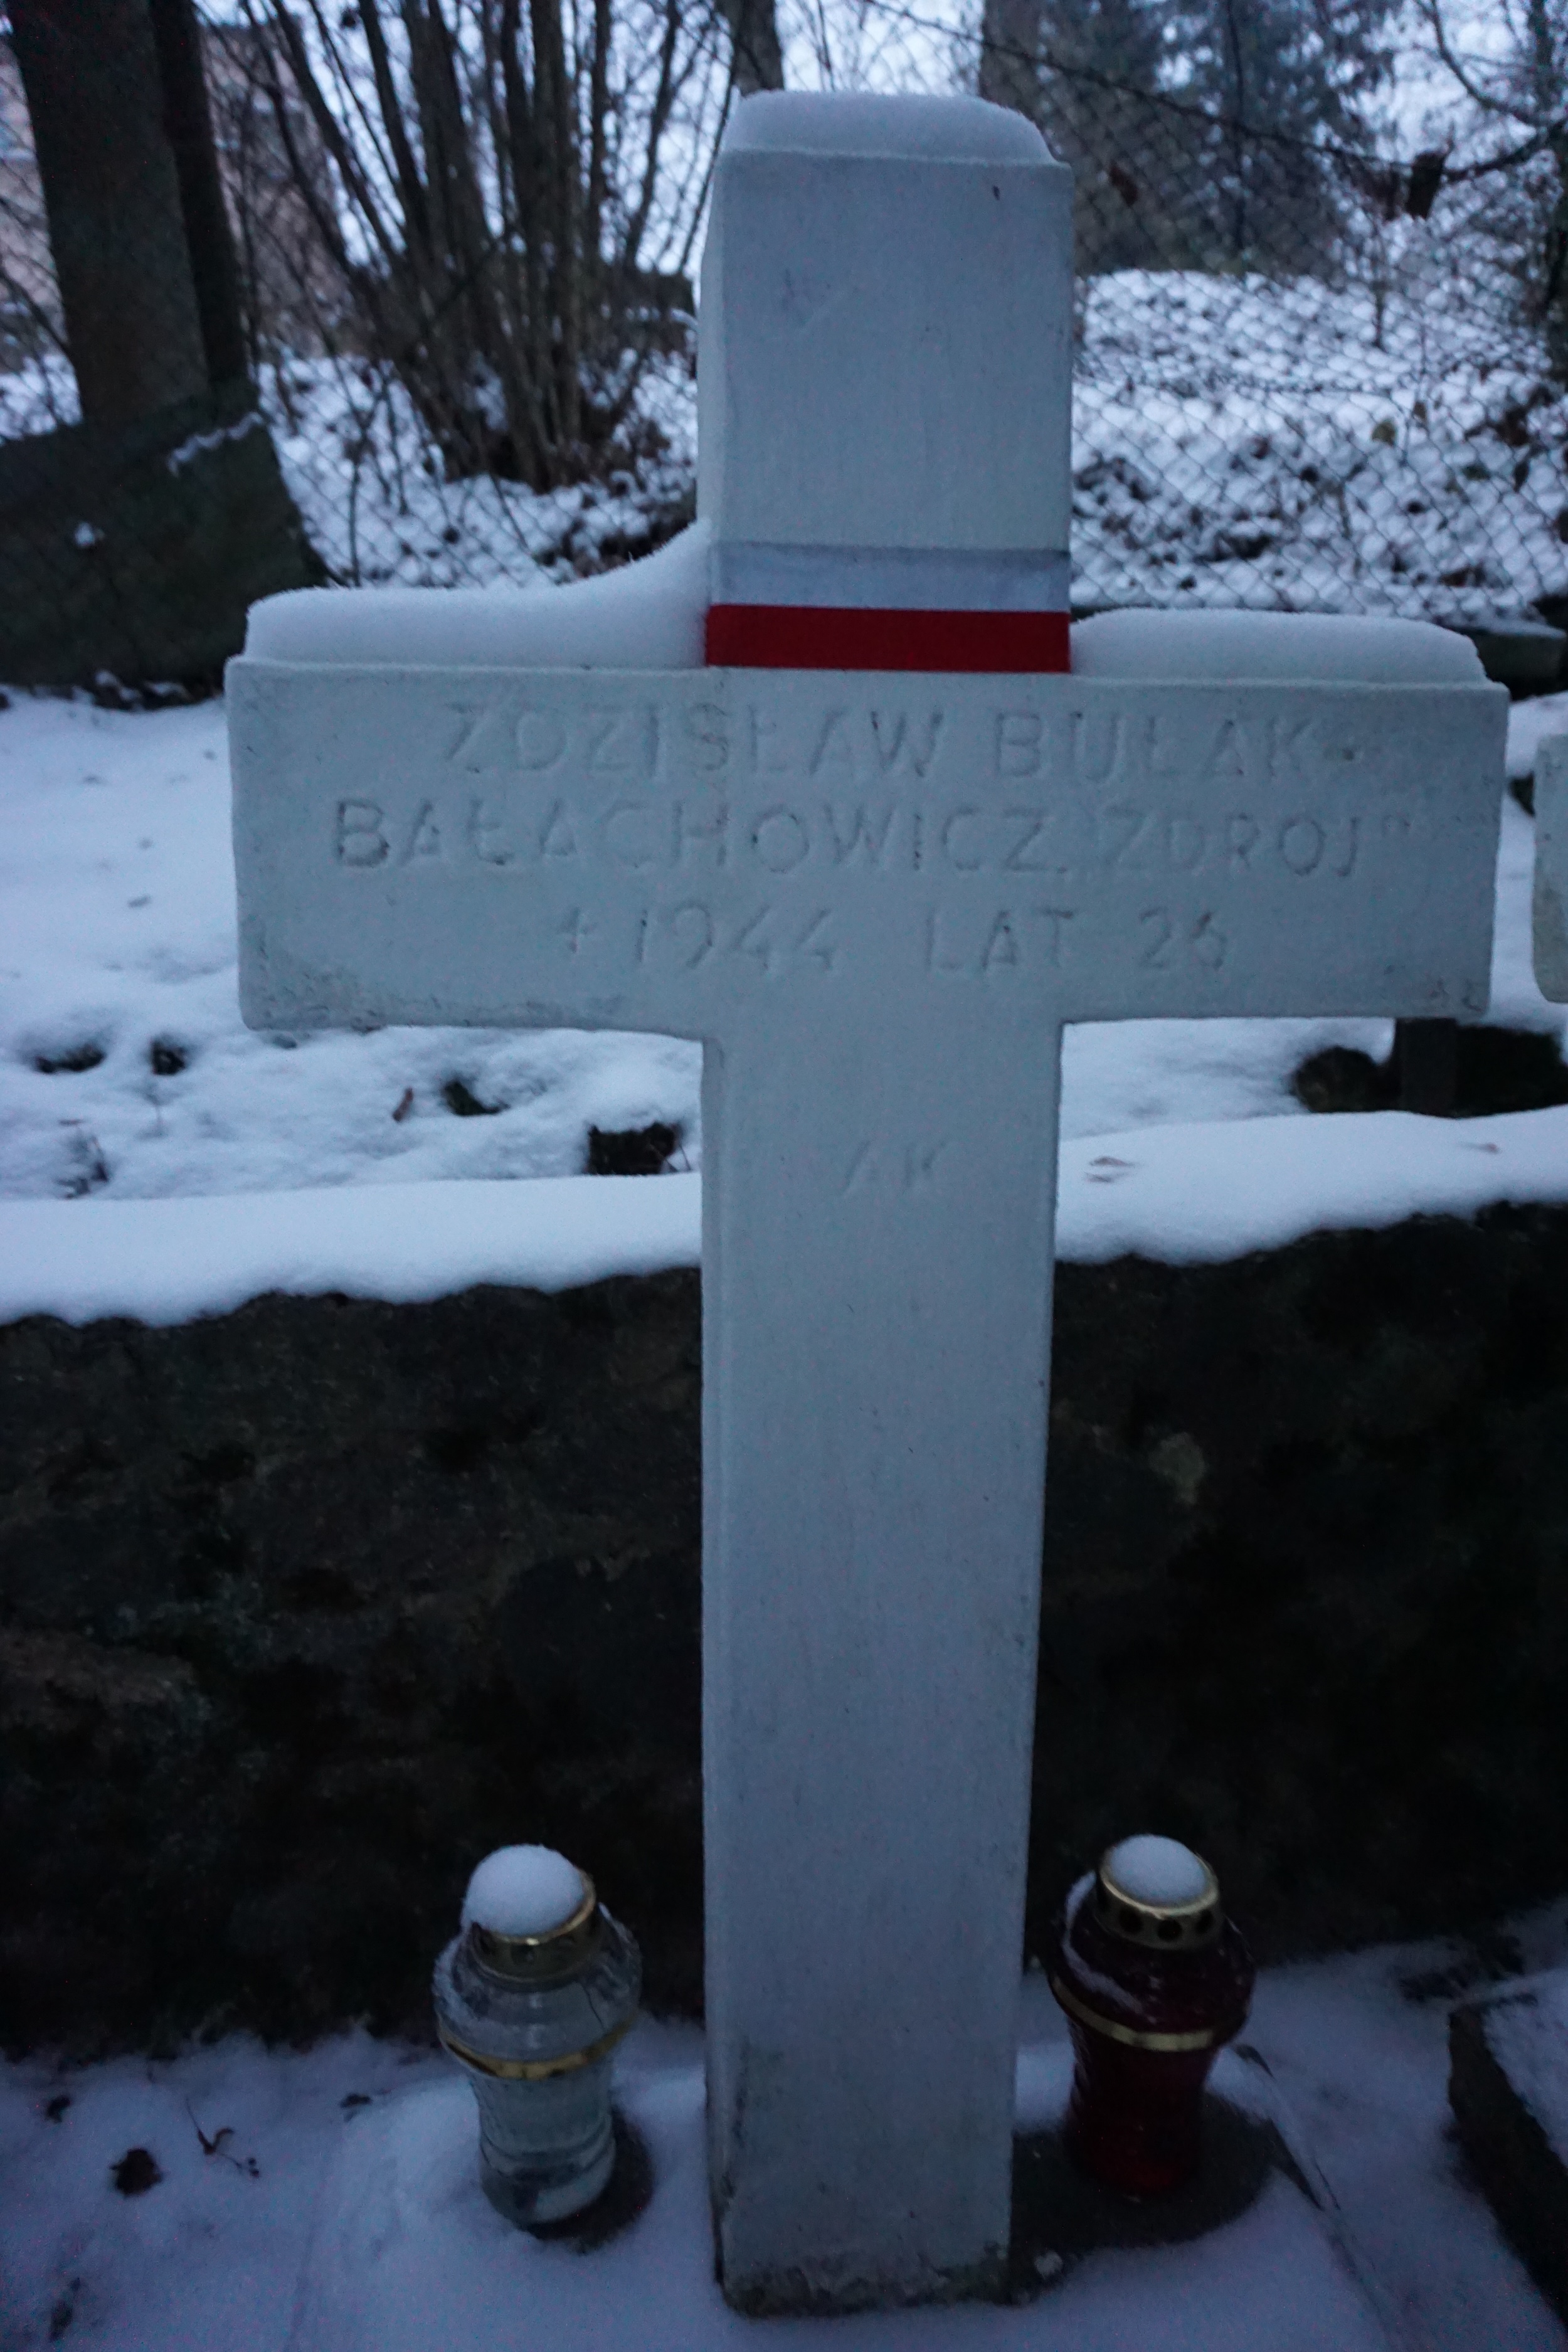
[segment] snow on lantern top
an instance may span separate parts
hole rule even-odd
[[[1109,1851],[1101,1866],[1102,1875],[1131,1900],[1162,1908],[1179,1906],[1199,1901],[1211,1890],[1210,1874],[1202,1860],[1184,1844],[1161,1835],[1142,1834],[1125,1839]]]
[[[497,1937],[514,1937],[543,1936],[563,1925],[581,1906],[587,1889],[581,1872],[558,1852],[539,1845],[521,1844],[496,1849],[477,1866],[468,1883],[461,1915],[463,1927],[476,1926]]]

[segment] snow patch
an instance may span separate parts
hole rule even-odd
[[[1016,111],[967,96],[920,95],[889,96],[859,92],[763,92],[743,100],[725,133],[725,150],[838,153],[847,155],[1035,164],[1053,160],[1040,131]]]
[[[470,1876],[461,1912],[462,1926],[475,1925],[503,1937],[537,1937],[563,1925],[579,1906],[586,1890],[581,1872],[558,1852],[538,1844],[516,1844],[495,1850],[479,1863]]]
[[[1058,1168],[1058,1257],[1098,1264],[1131,1253],[1172,1264],[1213,1263],[1285,1244],[1313,1230],[1379,1229],[1416,1214],[1469,1215],[1496,1202],[1555,1203],[1568,1201],[1568,1106],[1457,1121],[1401,1112],[1250,1119],[1189,1127],[1172,1126],[1063,1141]]]
[[[0,2064],[0,2333],[29,2345],[85,2336],[102,2352],[204,2345],[237,2352],[426,2352],[433,2346],[490,2345],[518,2352],[590,2343],[596,2352],[742,2352],[757,2327],[724,2306],[712,2277],[701,2033],[643,2019],[616,2056],[616,2097],[651,2149],[655,2199],[637,2226],[589,2258],[540,2243],[491,2212],[479,2187],[473,2098],[443,2056],[356,2032],[296,2053],[234,2036],[163,2061],[134,2056],[65,2071],[44,2057]],[[1501,2240],[1484,2200],[1449,2160],[1446,2000],[1409,1998],[1411,1976],[1453,1969],[1456,1947],[1432,1944],[1377,1949],[1261,1973],[1247,2035],[1266,2066],[1222,2052],[1214,2087],[1247,2110],[1278,2116],[1341,2238],[1352,2234],[1363,2272],[1429,2352],[1470,2352],[1482,2341],[1521,2352],[1561,2352],[1563,2330]],[[972,2306],[795,2323],[794,2336],[849,2352],[1356,2352],[1385,2343],[1305,2202],[1281,2182],[1251,2214],[1193,2244],[1097,2254],[1028,2308]],[[1022,2129],[1058,2125],[1073,2071],[1067,2027],[1041,1977],[1024,1979],[1016,2112]],[[1560,1965],[1568,1944],[1568,1911],[1560,1906],[1515,1927],[1528,1969]],[[149,2148],[163,2178],[146,2196],[116,2196],[110,2171],[132,2146]]]
[[[163,1200],[0,1201],[0,1322],[45,1313],[76,1324],[121,1315],[156,1327],[232,1311],[251,1298],[273,1293],[417,1301],[449,1296],[485,1282],[556,1292],[616,1275],[697,1265],[700,1257],[700,1180],[690,1174],[659,1178],[581,1177],[522,1182],[450,1181]]]
[[[169,473],[177,475],[199,457],[216,450],[227,443],[237,442],[258,429],[266,429],[266,420],[259,409],[252,410],[230,425],[191,435],[165,457],[165,465]]]
[[[553,590],[541,583],[527,589],[322,588],[290,591],[261,601],[250,611],[245,652],[249,658],[292,663],[672,670],[702,666],[703,625],[709,600],[707,526],[695,523],[654,554],[605,574]]]
[[[1401,685],[1441,683],[1470,685],[1485,678],[1480,658],[1468,637],[1421,621],[1258,612],[1123,610],[1095,616],[1071,630],[1071,666],[1075,676],[1152,681],[1278,682],[1312,679]]]
[[[1204,1864],[1196,1854],[1176,1841],[1157,1834],[1138,1834],[1119,1843],[1108,1852],[1103,1867],[1109,1878],[1132,1899],[1159,1906],[1177,1906],[1196,1901],[1205,1894],[1208,1882]]]
[[[1547,739],[1568,732],[1568,693],[1558,693],[1531,698],[1510,707],[1507,743],[1507,772],[1510,780],[1521,780],[1532,775],[1541,746]]]
[[[1502,1989],[1482,2013],[1485,2036],[1512,2087],[1541,2125],[1560,2163],[1568,2168],[1568,1969],[1561,1968]]]
[[[263,600],[250,610],[247,657],[289,663],[364,663],[425,666],[679,669],[701,667],[710,589],[708,526],[699,521],[655,553],[602,576],[555,589],[542,582],[526,589],[319,588],[291,591]],[[1485,675],[1473,645],[1457,633],[1417,621],[1240,612],[1129,610],[1100,614],[1070,630],[1073,674],[1114,679],[1268,682],[1326,678],[1347,682],[1472,684]]]

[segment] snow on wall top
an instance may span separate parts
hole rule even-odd
[[[121,1315],[157,1327],[228,1311],[268,1293],[420,1301],[493,1282],[554,1291],[618,1276],[700,1264],[700,1177],[675,1173],[657,1178],[579,1177],[338,1185],[290,1192],[121,1200],[0,1199],[0,1323],[44,1313],[78,1324]],[[1063,1141],[1058,1177],[1058,1257],[1100,1264],[1131,1253],[1170,1264],[1225,1262],[1254,1250],[1279,1248],[1316,1229],[1387,1227],[1413,1214],[1468,1216],[1498,1201],[1559,1202],[1568,1197],[1568,1107],[1458,1122],[1395,1112],[1315,1118],[1301,1115],[1146,1128]]]
[[[1071,630],[1073,674],[1097,677],[1200,682],[1323,680],[1345,683],[1477,684],[1486,674],[1469,639],[1431,624],[1413,620],[1241,612],[1200,612],[1119,610],[1082,622]]]
[[[1054,160],[1039,131],[1015,111],[966,96],[884,96],[858,93],[763,93],[745,99],[724,134],[723,149],[1034,164]]]

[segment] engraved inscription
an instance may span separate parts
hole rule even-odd
[[[904,711],[889,712],[873,709],[869,714],[872,743],[879,768],[884,774],[897,773],[903,766],[918,777],[926,777],[934,763],[945,715],[940,710],[932,711],[921,720],[913,719]]]
[[[1060,970],[1064,961],[1064,941],[1076,909],[1040,905],[996,909],[978,921],[936,905],[927,908],[923,961],[927,972],[984,979],[1027,970]]]
[[[860,1142],[850,1158],[839,1184],[844,1195],[870,1192],[911,1195],[932,1192],[940,1187],[942,1158],[951,1150],[948,1138],[889,1143],[873,1139]]]
[[[496,872],[589,866],[649,875],[747,869],[765,884],[809,874],[1038,876],[1088,883],[1107,875],[1289,881],[1322,890],[1347,880],[1364,865],[1369,830],[1360,813],[1304,803],[1266,815],[1242,805],[1206,814],[1191,806],[1118,799],[904,801],[891,798],[774,799],[748,814],[714,792],[660,796],[637,790],[600,796],[497,782],[459,795],[342,799],[334,804],[333,856],[345,867],[394,864],[413,870],[464,862]],[[1384,856],[1416,841],[1420,827],[1413,812],[1380,810],[1373,842]],[[613,731],[603,738],[604,757],[616,755]]]
[[[469,803],[467,828],[468,845],[480,864],[503,866],[515,862],[517,852],[509,845],[503,823],[484,796],[473,795]]]
[[[1184,961],[1211,971],[1217,971],[1226,962],[1228,942],[1212,913],[1203,913],[1194,919],[1180,919],[1165,907],[1146,908],[1138,918],[1143,946],[1138,960],[1142,970],[1170,971]]]
[[[485,703],[453,701],[444,706],[447,724],[439,757],[466,774],[543,775],[572,765],[596,778],[714,775],[734,764],[756,774],[854,782],[927,778],[939,767],[946,739],[946,715],[941,708],[880,702],[869,708],[837,707],[800,722],[784,708],[751,706],[742,714],[738,741],[729,712],[712,700],[665,708],[652,702],[605,702],[561,709],[521,695]]]
[[[1017,707],[995,709],[991,718],[989,753],[992,774],[1005,780],[1037,779],[1057,787],[1097,790],[1138,788],[1183,780],[1209,793],[1213,788],[1308,785],[1337,774],[1363,757],[1359,744],[1327,740],[1318,714],[1278,711],[1255,717],[1224,712],[1184,749],[1171,718],[1160,712],[1079,709],[1050,711]]]
[[[676,944],[677,958],[681,969],[689,971],[697,970],[712,951],[715,937],[714,920],[710,909],[700,902],[685,902],[672,910],[668,919],[668,929]],[[647,925],[639,924],[639,935],[647,937]]]
[[[704,900],[688,899],[669,908],[644,905],[622,931],[612,936],[610,925],[604,926],[605,944],[612,953],[626,949],[636,965],[684,973],[697,971],[715,954],[746,958],[766,977],[793,968],[829,974],[838,970],[842,950],[830,908],[818,908],[803,915],[799,908],[784,911],[766,901],[739,918],[723,918]],[[575,952],[575,934],[567,940]]]
[[[384,819],[381,803],[366,799],[341,799],[335,805],[334,856],[339,865],[350,867],[371,867],[384,864],[390,854],[390,845],[383,829]]]
[[[510,730],[516,765],[527,773],[542,773],[557,765],[567,754],[566,730],[557,713],[523,709],[518,712]],[[469,761],[470,765],[481,765],[479,761]]]
[[[1009,782],[1036,781],[1051,789],[1133,794],[1185,787],[1208,798],[1217,790],[1291,792],[1344,779],[1347,768],[1365,763],[1363,747],[1333,732],[1335,722],[1321,712],[1223,710],[1183,727],[1166,711],[1089,704],[1004,705],[976,717],[977,739],[941,706],[913,698],[796,710],[786,697],[747,704],[731,713],[717,701],[587,700],[564,706],[522,691],[485,702],[447,702],[435,756],[462,775],[537,778],[574,772],[595,779],[679,782],[729,773],[784,780],[825,789],[963,782],[970,774]]]
[[[864,804],[840,810],[830,803],[825,805],[824,812],[834,864],[843,866],[859,862],[880,868],[888,856],[896,812],[891,803],[869,811]]]
[[[791,871],[810,855],[811,844],[809,829],[798,813],[781,805],[766,809],[752,823],[749,841],[756,861],[773,874],[781,875]]]
[[[1408,764],[1350,739],[1365,721],[1352,698],[1301,698],[1289,707],[1224,689],[1182,698],[987,680],[982,693],[871,688],[826,677],[807,693],[760,687],[727,703],[738,677],[692,696],[649,682],[584,677],[570,688],[521,673],[435,705],[432,735],[389,745],[379,765],[323,773],[315,849],[380,923],[425,940],[446,894],[516,948],[541,1003],[584,1005],[596,1020],[671,1001],[694,1025],[708,1008],[805,992],[836,978],[962,1003],[1215,1010],[1237,1002],[1252,965],[1269,1002],[1282,994],[1280,933],[1339,935],[1364,919],[1395,933],[1450,820]],[[879,1147],[879,1183],[894,1164]]]
[[[406,838],[398,860],[400,865],[407,866],[416,861],[440,860],[444,855],[440,824],[432,801],[426,799],[419,803],[409,826]]]

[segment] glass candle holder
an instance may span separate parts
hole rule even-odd
[[[524,2227],[564,2219],[591,2204],[606,2186],[615,2160],[610,2085],[614,2049],[636,2019],[640,1990],[640,1958],[634,1938],[598,1902],[591,1879],[575,1872],[582,1892],[569,1914],[531,1932],[506,1932],[472,1916],[436,1962],[433,1988],[438,2038],[471,2080],[479,2109],[481,2182],[488,2199],[508,2219]],[[542,1849],[503,1849],[502,1853],[541,1854]]]

